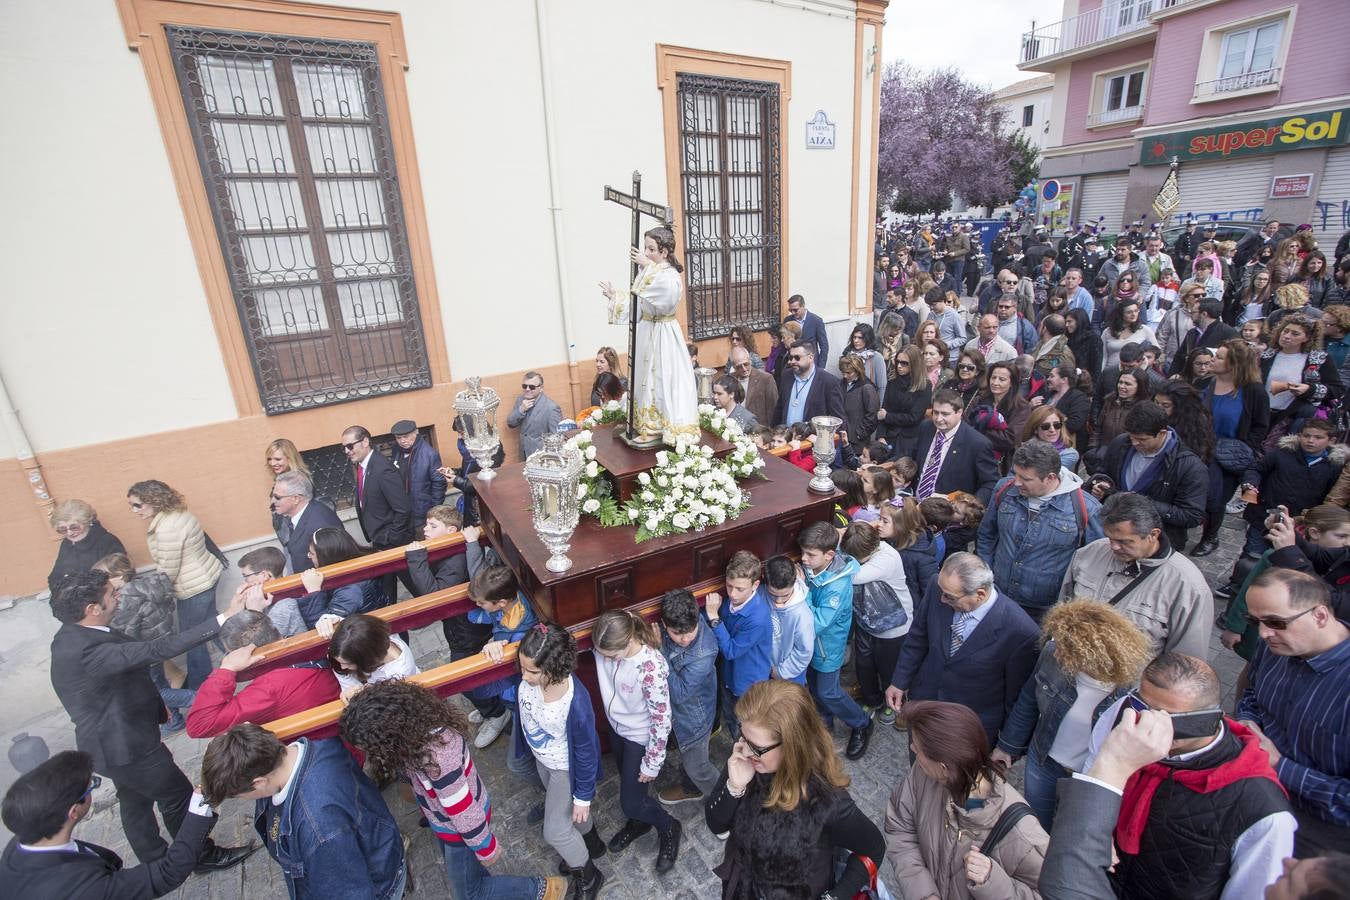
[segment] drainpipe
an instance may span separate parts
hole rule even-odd
[[[17,458],[24,471],[25,478],[33,492],[35,501],[44,518],[50,517],[55,505],[46,485],[40,464],[35,455],[28,437],[9,394],[2,374],[0,374],[0,420],[3,424],[3,429],[16,451]],[[52,532],[53,539],[60,540],[59,536]]]
[[[561,316],[563,337],[569,372],[569,387],[573,413],[583,407],[569,302],[563,216],[560,196],[552,86],[548,54],[548,39],[543,0],[535,0],[537,50],[543,108],[544,139],[548,174],[549,208],[551,216],[555,270]]]

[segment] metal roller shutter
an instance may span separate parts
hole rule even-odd
[[[1173,223],[1184,222],[1188,214],[1200,220],[1213,218],[1243,221],[1259,221],[1271,187],[1274,159],[1268,156],[1224,163],[1194,164],[1180,166],[1179,175],[1181,205],[1172,218]]]
[[[1320,247],[1330,260],[1338,240],[1350,226],[1350,148],[1339,148],[1329,152],[1320,184],[1316,188],[1317,204],[1314,208],[1311,221]]]
[[[1124,229],[1122,221],[1127,192],[1128,172],[1085,176],[1079,188],[1080,194],[1077,222],[1096,223],[1099,217],[1105,217],[1101,227],[1108,233],[1115,233]]]

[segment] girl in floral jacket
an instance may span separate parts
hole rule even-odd
[[[605,611],[597,620],[593,632],[593,647],[601,658],[597,662],[597,676],[606,715],[615,740],[614,745],[620,776],[620,800],[628,823],[608,842],[609,851],[618,853],[655,826],[660,836],[656,870],[659,875],[672,869],[678,855],[681,827],[650,795],[648,786],[658,775],[664,761],[672,719],[669,699],[668,666],[659,649],[659,638],[654,628],[637,614],[626,610]]]

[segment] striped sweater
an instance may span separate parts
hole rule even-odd
[[[447,728],[434,737],[429,753],[433,765],[429,771],[410,769],[408,775],[415,797],[431,828],[439,839],[451,843],[462,843],[475,852],[481,863],[488,864],[496,858],[499,848],[490,826],[491,806],[487,790],[474,766],[463,736]]]

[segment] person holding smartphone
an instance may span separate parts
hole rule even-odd
[[[1165,652],[1145,667],[1139,687],[1105,710],[1096,721],[1084,770],[1089,771],[1108,734],[1123,717],[1125,709],[1168,713],[1172,723],[1172,740],[1166,757],[1145,766],[1126,783],[1114,835],[1119,860],[1112,877],[1119,898],[1186,898],[1190,900],[1235,900],[1258,896],[1281,875],[1283,860],[1292,855],[1296,823],[1286,794],[1257,735],[1222,712],[1220,683],[1214,670],[1202,660],[1177,652]]]

